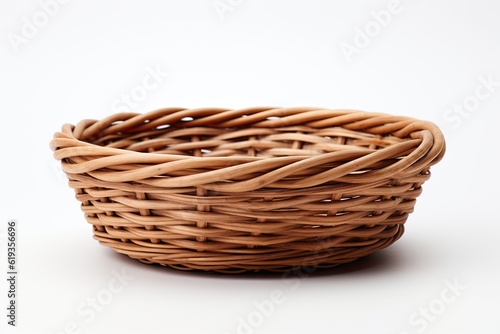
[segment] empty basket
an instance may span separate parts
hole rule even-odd
[[[166,108],[144,114],[120,113],[101,120],[84,120],[75,125],[65,124],[51,142],[51,148],[67,176],[88,222],[93,225],[94,237],[102,244],[145,263],[157,263],[175,268],[233,272],[265,270],[283,271],[299,267],[325,267],[349,262],[392,244],[402,235],[405,223],[422,191],[422,184],[430,178],[430,167],[440,161],[446,149],[442,133],[433,123],[379,113],[313,108],[282,108],[258,107],[234,110],[215,108],[192,109]]]

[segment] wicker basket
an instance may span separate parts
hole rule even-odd
[[[403,226],[422,191],[421,185],[430,177],[429,167],[440,161],[446,149],[442,133],[434,124],[405,117],[349,110],[334,110],[314,108],[280,108],[258,107],[238,110],[210,108],[200,109],[165,108],[145,114],[121,113],[100,120],[83,120],[75,126],[67,124],[53,137],[51,148],[67,176],[88,222],[93,225],[94,237],[102,244],[145,263],[155,263],[185,270],[193,269],[226,272],[256,271],[260,270],[281,271],[299,267],[326,267],[349,262],[392,244],[403,234]]]

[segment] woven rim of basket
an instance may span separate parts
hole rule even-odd
[[[407,117],[353,110],[336,110],[316,108],[290,108],[256,107],[236,110],[216,108],[187,109],[181,108],[164,108],[143,114],[135,113],[119,113],[100,120],[84,120],[75,125],[65,124],[60,132],[56,133],[50,145],[56,159],[61,160],[63,171],[68,174],[87,174],[100,181],[117,183],[139,181],[146,186],[167,188],[202,186],[206,189],[227,192],[245,192],[266,187],[292,189],[316,186],[332,179],[352,183],[369,183],[384,179],[390,175],[409,176],[418,174],[441,160],[445,152],[445,140],[439,128],[432,123]],[[156,153],[137,152],[119,148],[101,146],[93,143],[96,139],[115,134],[135,133],[163,128],[167,126],[186,129],[203,127],[222,128],[288,128],[307,127],[313,129],[340,127],[347,130],[382,136],[389,134],[406,140],[390,146],[373,150],[360,149],[331,152],[313,156],[296,156],[267,158],[259,157],[203,157]],[[326,172],[306,177],[298,181],[279,181],[300,167],[309,167],[339,160],[349,161]],[[214,169],[191,175],[163,178],[156,178],[176,170],[199,167],[201,162],[204,167]],[[357,175],[352,173],[388,158],[398,158],[396,162],[380,169]],[[218,182],[247,175],[252,171],[269,170],[264,175],[242,181]],[[135,169],[109,171],[113,166],[137,164]]]

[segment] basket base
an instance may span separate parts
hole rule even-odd
[[[104,237],[98,233],[94,233],[94,237],[100,244],[110,247],[118,253],[124,254],[145,264],[156,264],[178,270],[189,271],[210,271],[228,274],[265,271],[286,273],[301,270],[311,273],[320,268],[328,268],[352,262],[389,246],[398,240],[404,232],[404,225],[400,224],[395,234],[390,237],[381,239],[371,239],[360,241],[358,245],[324,248],[319,247],[315,250],[299,251],[292,249],[260,248],[251,248],[233,249],[231,253],[198,251],[178,248],[164,243],[157,244],[142,242],[135,242],[112,239]]]

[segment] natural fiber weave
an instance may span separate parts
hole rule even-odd
[[[331,266],[351,261],[393,244],[403,234],[403,226],[422,191],[421,185],[430,177],[429,167],[443,158],[445,150],[444,136],[434,124],[405,117],[348,110],[333,110],[314,108],[281,108],[260,107],[236,110],[211,108],[199,109],[166,108],[145,114],[121,113],[100,120],[85,120],[75,125],[66,124],[50,143],[56,159],[60,160],[88,222],[93,225],[94,236],[101,244],[146,263],[157,263],[180,269],[194,269],[232,272],[263,270],[281,271],[300,266]]]

